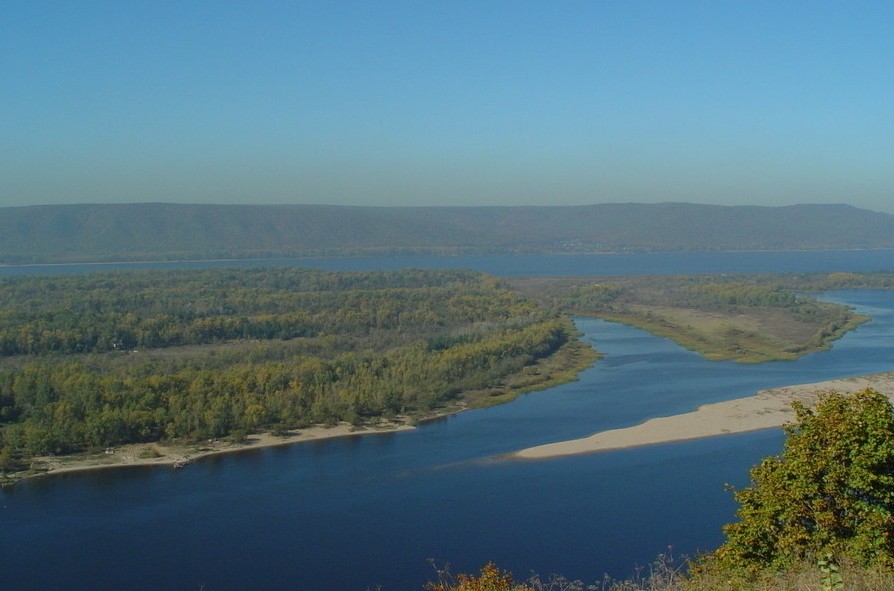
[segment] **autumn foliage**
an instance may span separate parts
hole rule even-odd
[[[453,577],[445,570],[438,570],[438,582],[428,582],[425,588],[429,591],[535,591],[527,584],[514,584],[512,574],[497,567],[494,563],[491,562],[482,567],[478,576],[463,573]]]

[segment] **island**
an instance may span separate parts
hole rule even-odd
[[[398,271],[332,272],[290,267],[187,270],[118,271],[63,275],[0,278],[0,483],[63,470],[144,464],[169,464],[180,468],[205,455],[307,440],[406,429],[428,419],[461,410],[506,402],[523,392],[569,381],[596,359],[597,353],[581,340],[571,319],[515,294],[494,277],[471,271],[406,269]]]

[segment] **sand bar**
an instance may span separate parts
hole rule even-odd
[[[829,381],[783,387],[759,391],[753,396],[705,405],[692,412],[667,417],[655,418],[633,427],[605,431],[583,438],[527,448],[508,457],[521,459],[541,459],[687,440],[780,427],[794,418],[791,402],[797,400],[809,405],[815,402],[819,392],[836,391],[840,393],[850,393],[870,387],[894,400],[894,371],[864,376],[844,378]]]

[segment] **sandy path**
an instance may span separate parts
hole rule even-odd
[[[849,393],[870,387],[894,400],[894,372],[890,372],[809,384],[795,385],[760,391],[749,397],[705,405],[692,412],[666,417],[651,419],[639,425],[627,428],[604,431],[584,438],[538,446],[519,451],[509,457],[524,459],[540,459],[686,440],[779,427],[794,418],[791,406],[792,401],[799,400],[808,405],[815,401],[817,392],[836,391],[842,393]]]

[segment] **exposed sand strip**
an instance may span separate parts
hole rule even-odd
[[[791,402],[796,399],[808,404],[815,401],[817,392],[836,391],[846,393],[871,387],[894,400],[894,372],[890,372],[816,383],[782,387],[763,391],[749,397],[705,405],[692,412],[674,416],[651,419],[637,426],[601,432],[585,438],[528,448],[509,456],[522,459],[542,459],[692,439],[778,427],[792,419]],[[283,437],[269,434],[252,434],[242,445],[219,441],[179,446],[154,443],[119,446],[105,454],[34,458],[34,464],[42,474],[48,474],[129,466],[148,465],[180,466],[210,455],[340,437],[400,431],[415,428],[405,422],[383,424],[376,427],[358,428],[344,424],[333,427],[311,427]]]
[[[809,405],[815,402],[818,392],[836,391],[842,393],[850,393],[870,387],[894,400],[894,372],[846,378],[817,383],[789,386],[760,391],[749,397],[705,405],[692,412],[666,417],[651,419],[639,425],[627,428],[604,431],[585,438],[543,445],[522,450],[508,457],[524,459],[540,459],[686,440],[779,427],[794,418],[791,406],[792,401],[797,400]]]
[[[223,440],[218,440],[182,445],[157,443],[131,444],[114,447],[101,454],[79,454],[67,456],[45,456],[34,459],[33,464],[40,472],[34,476],[80,471],[117,468],[129,466],[150,466],[155,465],[183,467],[201,458],[213,455],[305,442],[363,435],[387,433],[415,429],[412,425],[405,423],[383,423],[373,427],[357,427],[345,424],[330,427],[319,426],[302,429],[283,436],[266,433],[249,435],[243,443],[233,443]]]

